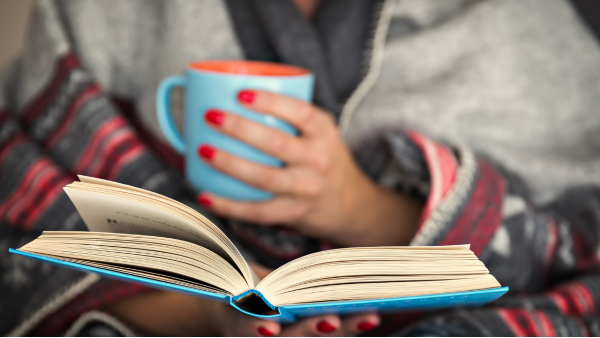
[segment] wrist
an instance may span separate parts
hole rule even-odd
[[[349,246],[391,246],[408,245],[416,232],[421,215],[423,206],[420,202],[395,192],[387,190],[366,179],[366,186],[355,194],[348,204],[344,234],[340,239],[345,243],[338,243]]]

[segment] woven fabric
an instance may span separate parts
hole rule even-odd
[[[107,52],[120,45],[125,54],[137,39],[124,33],[129,23],[108,24],[108,31],[123,29],[122,34],[104,37],[101,29],[90,39],[90,22],[80,19],[95,9],[94,18],[98,20],[119,12],[97,2],[40,1],[36,6],[25,52],[16,64],[7,71],[0,82],[0,290],[0,334],[32,334],[55,335],[64,334],[76,319],[102,306],[145,290],[138,286],[111,281],[7,254],[8,247],[18,248],[46,230],[86,230],[83,222],[61,188],[81,174],[112,180],[151,190],[187,203],[193,198],[186,190],[180,172],[181,158],[168,152],[144,116],[154,113],[147,111],[145,86],[122,74],[128,74],[127,63]],[[380,132],[359,135],[352,146],[356,161],[373,180],[384,187],[422,199],[427,207],[411,245],[472,244],[473,249],[502,285],[509,286],[512,291],[497,302],[483,309],[463,309],[433,313],[385,314],[382,326],[375,334],[396,335],[599,335],[598,307],[600,303],[600,280],[597,273],[600,242],[600,190],[592,185],[570,188],[550,202],[541,205],[527,192],[528,183],[513,172],[466,146],[451,146],[426,136],[421,129],[405,130],[399,124]],[[327,243],[304,237],[286,228],[264,228],[259,225],[226,222],[209,214],[254,259],[267,266],[276,267],[294,258],[332,247]],[[176,29],[181,29],[192,11],[186,11],[184,2],[173,1],[166,19],[157,2],[150,2],[145,13],[141,8],[139,18],[152,18],[183,23]],[[239,55],[240,47],[226,36],[201,52],[204,57]],[[228,28],[232,33],[222,2],[215,2],[215,12],[203,21],[197,20],[192,24]],[[132,1],[112,5],[136,7],[139,3]],[[392,91],[386,97],[380,89],[377,96],[396,100]],[[425,26],[427,8],[421,7]],[[156,69],[169,70],[159,61]],[[143,63],[130,66],[143,70]],[[116,39],[114,44],[99,43]],[[187,45],[196,38],[188,36]],[[126,113],[132,106],[135,113]]]

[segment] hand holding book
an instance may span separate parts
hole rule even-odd
[[[342,317],[335,315],[324,315],[303,319],[293,324],[284,326],[275,322],[246,315],[225,303],[215,302],[206,299],[175,292],[156,290],[120,300],[103,309],[105,311],[137,328],[143,332],[159,336],[312,336],[330,335],[341,336],[352,336],[376,328],[381,320],[377,314],[371,313]],[[254,263],[249,264],[261,279],[273,270]]]
[[[280,168],[263,165],[237,157],[212,145],[201,145],[198,152],[204,162],[216,170],[256,188],[274,193],[274,199],[262,202],[241,202],[206,193],[199,196],[199,202],[222,216],[262,224],[284,224],[303,234],[344,246],[364,246],[407,245],[416,230],[422,207],[419,203],[405,196],[387,191],[373,183],[359,168],[352,157],[330,114],[307,102],[265,91],[244,91],[240,101],[246,108],[284,120],[300,131],[301,136],[293,136],[252,121],[235,114],[212,110],[205,115],[208,125],[219,132],[249,145],[286,163],[286,167]]]

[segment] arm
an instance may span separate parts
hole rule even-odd
[[[201,145],[197,151],[203,160],[215,169],[260,189],[275,193],[273,200],[262,202],[242,202],[229,200],[207,192],[199,196],[199,203],[224,216],[268,226],[284,224],[305,235],[344,246],[407,245],[414,234],[421,212],[421,206],[418,201],[382,188],[364,174],[357,165],[343,141],[330,115],[318,108],[305,102],[264,91],[244,91],[239,94],[240,103],[253,110],[278,117],[290,123],[301,132],[299,137],[289,135],[233,114],[212,110],[204,116],[211,127],[280,159],[287,165],[283,168],[273,168],[239,158],[218,149],[218,145]]]
[[[143,143],[124,117],[97,84],[92,75],[83,67],[65,31],[54,2],[44,1],[36,4],[32,14],[29,34],[23,54],[3,75],[0,89],[0,219],[0,262],[4,268],[1,273],[0,303],[11,303],[11,312],[1,312],[0,334],[11,332],[17,335],[24,335],[33,330],[42,335],[61,335],[79,315],[121,298],[147,290],[128,283],[109,281],[74,271],[22,260],[7,252],[9,247],[18,248],[45,230],[85,230],[85,226],[71,202],[61,189],[64,185],[75,180],[75,174],[90,175],[148,188],[174,198],[180,197],[183,191],[176,178],[161,164]]]

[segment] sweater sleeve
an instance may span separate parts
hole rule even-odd
[[[370,172],[380,183],[395,189],[408,187],[418,196],[422,196],[425,204],[423,215],[411,245],[439,245],[470,244],[472,250],[485,264],[502,285],[510,287],[511,293],[539,292],[598,266],[598,250],[600,246],[600,189],[596,187],[577,187],[566,191],[551,203],[537,206],[528,196],[526,183],[500,165],[463,147],[449,147],[412,131],[386,135],[384,142],[388,148],[387,157],[380,160],[370,158],[368,162],[373,163],[380,162],[380,169]]]
[[[387,134],[371,146],[388,148],[386,152],[362,151],[368,158],[358,158],[366,171],[382,185],[423,198],[425,205],[423,215],[411,245],[441,245],[470,244],[472,250],[484,263],[501,284],[510,288],[509,293],[487,308],[450,311],[420,321],[401,332],[412,335],[502,335],[506,336],[523,335],[541,336],[598,334],[600,322],[597,310],[600,306],[600,281],[598,274],[600,239],[600,189],[594,186],[576,187],[566,191],[552,202],[545,205],[536,205],[528,196],[526,183],[500,165],[463,147],[449,147],[412,131]]]
[[[35,329],[48,335],[61,335],[71,322],[84,312],[96,309],[107,303],[145,289],[122,282],[111,282],[109,287],[100,287],[106,283],[97,276],[57,267],[22,258],[8,253],[8,248],[18,248],[46,230],[86,230],[83,222],[62,188],[80,174],[107,179],[151,190],[176,199],[181,198],[184,193],[183,186],[175,173],[165,167],[150,150],[82,63],[65,30],[54,2],[41,0],[34,5],[24,52],[3,74],[0,80],[0,249],[0,304],[11,304],[10,310],[0,308],[0,335],[23,335]],[[84,302],[69,302],[75,299],[91,300]],[[51,314],[52,321],[43,321]]]

